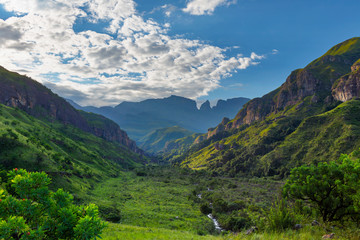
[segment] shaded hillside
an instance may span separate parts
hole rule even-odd
[[[156,153],[163,150],[167,145],[169,142],[178,139],[189,136],[193,134],[194,133],[178,126],[173,126],[175,127],[172,127],[160,129],[155,130],[139,140],[140,146],[141,148],[150,153]]]
[[[150,99],[139,102],[124,102],[115,107],[102,107],[98,108],[92,107],[82,107],[72,102],[73,106],[88,112],[92,112],[104,115],[117,123],[128,133],[130,137],[138,141],[151,132],[157,129],[165,128],[175,126],[179,126],[193,132],[206,132],[208,128],[216,126],[223,117],[234,117],[239,110],[250,99],[244,98],[237,98],[225,100],[219,100],[216,106],[210,107],[209,101],[206,102],[198,109],[195,101],[186,98],[175,96],[171,96],[163,99]]]
[[[129,139],[126,133],[120,129],[116,123],[99,115],[84,113],[86,112],[80,112],[70,105],[67,101],[55,94],[39,83],[25,76],[23,76],[0,67],[0,103],[1,103],[7,106],[18,108],[33,116],[50,121],[58,121],[64,124],[70,124],[84,131],[91,133],[108,141],[116,141],[126,146],[132,150],[139,153],[142,151],[137,148],[135,142]]]
[[[69,124],[65,125],[56,121],[50,122],[46,120],[41,120],[29,115],[22,110],[9,107],[0,104],[0,169],[24,168],[31,171],[46,171],[52,176],[56,187],[60,186],[73,192],[81,192],[90,187],[92,182],[112,176],[117,176],[120,170],[132,168],[143,165],[146,160],[141,156],[131,151],[126,147],[119,143],[115,142],[110,142],[83,131]]]
[[[358,131],[360,124],[357,117],[357,110],[359,106],[359,101],[355,100],[341,104],[338,100],[346,101],[359,95],[358,61],[360,57],[360,38],[353,38],[331,48],[327,53],[304,68],[293,71],[282,86],[261,98],[254,99],[246,103],[233,120],[225,119],[215,128],[209,130],[208,134],[201,137],[204,141],[192,147],[188,152],[181,156],[174,157],[173,160],[187,166],[198,169],[209,168],[220,173],[228,173],[232,175],[241,173],[259,175],[284,175],[293,167],[305,162],[324,161],[337,158],[340,153],[348,153],[360,147]]]

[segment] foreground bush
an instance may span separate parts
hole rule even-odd
[[[360,159],[352,160],[348,155],[342,155],[338,161],[333,161],[329,163],[319,163],[316,167],[315,165],[298,167],[293,169],[287,182],[284,187],[284,195],[294,199],[299,199],[309,203],[318,210],[324,221],[336,221],[350,218],[357,221],[359,220],[360,208],[359,209],[360,197]]]
[[[43,172],[28,172],[22,169],[15,169],[3,177],[2,184],[6,189],[0,189],[0,239],[92,239],[98,237],[105,226],[98,215],[98,209],[96,205],[92,204],[85,206],[77,206],[73,204],[73,196],[59,188],[56,192],[49,191],[48,186],[51,181],[47,174]]]

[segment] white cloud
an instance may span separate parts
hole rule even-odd
[[[115,105],[122,101],[135,101],[151,98],[165,97],[174,94],[194,99],[206,95],[211,91],[219,87],[221,79],[229,76],[236,71],[256,64],[264,57],[253,53],[247,57],[240,55],[228,58],[226,50],[197,40],[193,40],[182,37],[171,37],[167,34],[170,24],[162,25],[152,20],[146,20],[135,11],[136,3],[131,0],[74,0],[70,1],[64,0],[0,0],[6,10],[21,13],[4,21],[0,19],[0,49],[2,56],[0,60],[0,65],[14,71],[19,71],[39,81],[44,83],[60,95],[73,99],[82,105]],[[103,21],[109,23],[103,31],[99,32],[89,30],[76,33],[72,28],[79,17],[88,19],[94,22]]]
[[[272,52],[273,55],[275,55],[279,53],[279,50],[275,49],[273,49]]]
[[[228,6],[236,3],[236,0],[190,0],[187,4],[186,8],[183,9],[183,11],[193,15],[211,15],[218,6],[224,5]]]

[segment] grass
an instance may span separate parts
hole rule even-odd
[[[124,172],[117,178],[112,178],[97,185],[94,189],[89,192],[88,202],[93,202],[100,206],[100,210],[115,208],[121,210],[121,224],[154,228],[158,227],[171,230],[177,230],[190,231],[194,233],[199,233],[211,231],[213,227],[211,220],[201,213],[198,205],[189,200],[189,196],[194,188],[194,184],[192,184],[186,176],[189,177],[188,173],[183,174],[181,169],[171,169],[167,168],[161,169],[149,167],[145,173],[142,169],[135,172]],[[138,176],[138,175],[146,174],[146,176]]]
[[[295,230],[289,229],[282,232],[278,232],[268,231],[269,232],[259,231],[247,235],[246,230],[236,233],[225,233],[217,236],[209,235],[200,236],[191,232],[186,231],[163,229],[165,228],[154,228],[142,227],[120,224],[109,223],[102,235],[102,239],[109,240],[127,239],[136,240],[150,239],[154,240],[197,240],[262,240],[320,240],[325,235],[334,233],[334,239],[343,240],[360,240],[360,230],[357,228],[351,228],[345,229],[338,227],[333,228],[329,227],[305,225],[301,230]]]
[[[102,235],[102,239],[107,240],[121,240],[125,239],[138,240],[150,239],[155,240],[205,240],[222,239],[218,237],[209,235],[202,236],[195,234],[192,232],[177,230],[172,230],[161,228],[155,228],[141,227],[129,225],[119,224],[110,223],[108,227],[107,227]]]
[[[220,197],[230,204],[233,202],[242,201],[241,205],[257,210],[270,205],[277,196],[282,182],[265,179],[252,178],[254,179],[213,177],[209,173],[165,166],[148,166],[148,167],[129,172],[121,172],[117,178],[110,178],[97,184],[93,189],[88,191],[87,202],[97,203],[101,212],[105,210],[112,211],[119,210],[120,220],[116,223],[110,223],[103,236],[106,239],[218,239],[219,234],[214,228],[213,222],[204,214],[200,210],[200,205],[204,202]],[[202,199],[197,198],[198,193],[202,195]]]
[[[51,122],[35,118],[18,109],[11,108],[0,104],[0,161],[1,167],[7,170],[15,168],[24,168],[31,171],[45,171],[49,173],[53,179],[52,188],[62,188],[75,194],[76,199],[87,197],[87,189],[91,189],[96,183],[112,176],[117,176],[119,171],[140,166],[147,159],[143,159],[138,155],[133,153],[120,144],[113,142],[108,142],[89,133],[84,132],[70,125],[66,125],[56,122]]]
[[[233,176],[245,173],[249,175],[264,176],[280,175],[281,178],[288,173],[291,168],[307,163],[336,159],[343,153],[349,153],[360,147],[360,118],[358,113],[360,109],[360,100],[352,100],[341,104],[334,108],[325,109],[322,103],[317,104],[311,103],[310,99],[305,99],[301,107],[294,106],[278,113],[269,115],[265,120],[257,122],[220,139],[207,139],[208,144],[200,148],[196,145],[181,157],[181,166],[186,166],[195,169],[208,169],[219,173]],[[222,149],[216,148],[216,144],[221,145]]]
[[[171,141],[192,135],[194,133],[188,130],[178,126],[172,126],[174,127],[163,128],[155,130],[147,134],[139,140],[138,139],[138,143],[140,143],[140,147],[146,151],[150,153],[156,153],[162,150],[163,150],[166,145],[166,143]]]

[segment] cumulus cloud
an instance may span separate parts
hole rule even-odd
[[[144,19],[136,10],[136,3],[132,0],[15,0],[0,0],[6,10],[20,14],[0,21],[0,48],[2,55],[0,59],[0,65],[12,70],[19,70],[29,76],[43,83],[61,96],[72,99],[82,105],[115,105],[122,101],[135,101],[151,98],[167,97],[172,94],[196,99],[207,94],[220,86],[221,79],[228,77],[236,71],[256,64],[264,57],[253,53],[249,56],[239,55],[235,57],[227,57],[227,50],[201,41],[169,36],[167,32],[170,26],[160,24],[151,19]],[[106,23],[102,31],[86,30],[79,32],[74,32],[74,26],[79,18],[88,20],[95,24],[101,22]],[[220,4],[231,3],[222,0]]]
[[[17,29],[16,29],[10,25],[8,25],[5,23],[4,22],[0,22],[0,44],[4,44],[4,42],[9,40],[16,41],[20,40],[21,36],[22,38],[22,33]]]
[[[188,13],[192,15],[211,15],[218,6],[224,5],[228,6],[236,3],[236,0],[190,0],[187,4],[186,8],[183,9],[183,11]]]

